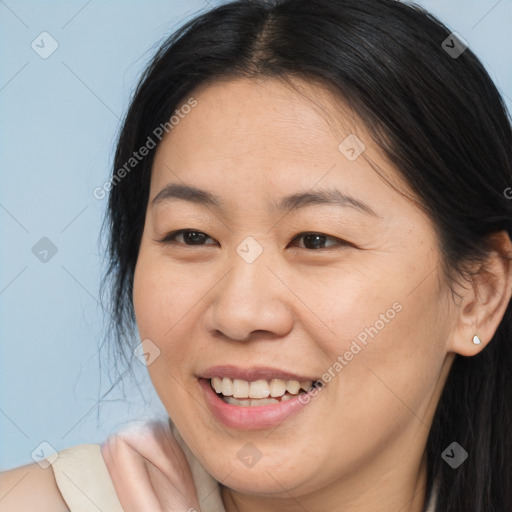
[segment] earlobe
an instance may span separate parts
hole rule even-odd
[[[492,339],[505,313],[512,294],[512,244],[507,231],[501,231],[492,234],[488,239],[489,247],[489,254],[487,259],[474,273],[470,287],[464,288],[461,294],[462,300],[458,311],[457,326],[450,343],[452,351],[464,356],[472,356],[481,352]]]

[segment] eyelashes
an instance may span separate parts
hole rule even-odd
[[[164,245],[194,247],[198,246],[203,247],[206,245],[216,245],[214,244],[203,244],[208,239],[215,240],[199,230],[189,229],[182,229],[173,231],[167,234],[161,239],[156,241]],[[304,246],[298,248],[315,251],[324,250],[334,248],[341,246],[354,246],[350,243],[336,237],[317,232],[304,232],[298,234],[292,239],[292,243],[297,240],[304,239]],[[329,241],[335,241],[334,245],[329,245],[325,247],[318,247]],[[183,242],[177,241],[177,237],[182,237]]]
[[[202,244],[196,242],[206,239],[204,238],[211,238],[201,231],[189,229],[183,229],[168,233],[162,240],[159,240],[159,242],[167,245],[178,244],[187,245],[191,246],[202,245]],[[194,240],[194,243],[189,244],[182,242],[176,242],[176,237],[183,235],[188,235],[190,234],[195,235],[190,239]]]

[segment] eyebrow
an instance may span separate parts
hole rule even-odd
[[[379,217],[375,211],[368,205],[359,200],[348,195],[336,189],[326,189],[313,192],[310,191],[295,193],[281,199],[278,203],[274,203],[272,206],[275,211],[280,212],[287,210],[295,210],[312,205],[322,204],[353,208],[367,214]],[[160,203],[175,200],[183,200],[219,209],[223,209],[225,202],[221,197],[208,191],[193,186],[178,184],[169,184],[160,191],[154,198],[151,204],[154,206]]]

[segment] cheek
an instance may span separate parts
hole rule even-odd
[[[181,328],[191,314],[194,306],[199,302],[201,295],[198,288],[198,284],[192,273],[186,271],[183,267],[177,268],[163,258],[141,246],[134,277],[133,298],[136,320],[141,339],[150,338],[162,349],[167,345],[170,338],[175,338],[175,331]]]
[[[185,332],[190,321],[192,304],[197,301],[193,286],[190,286],[190,278],[182,271],[177,271],[154,252],[141,246],[134,277],[133,294],[134,309],[140,340],[150,339],[159,349],[159,356],[146,367],[157,393],[166,407],[171,403],[175,403],[179,395],[176,379],[182,380],[179,373],[187,368],[183,364],[186,354],[185,345],[191,334]],[[183,343],[183,348],[178,344]]]
[[[329,386],[337,408],[345,420],[352,415],[355,424],[364,417],[371,426],[377,417],[386,418],[390,412],[399,416],[410,415],[409,407],[422,417],[426,414],[428,405],[441,374],[444,361],[448,314],[447,303],[437,280],[438,272],[432,272],[432,259],[424,254],[399,261],[386,261],[386,266],[364,270],[340,272],[336,278],[310,296],[318,314],[331,329],[321,329],[325,334],[316,338],[317,343],[328,357],[321,377]]]
[[[408,280],[390,276],[385,287],[383,282],[359,287],[343,305],[338,326],[341,336],[327,347],[332,363],[328,373],[336,376],[330,380],[335,383],[337,408],[345,421],[352,417],[353,424],[360,423],[363,434],[372,435],[376,420],[384,430],[390,433],[416,416],[423,419],[427,414],[435,388],[442,371],[445,352],[444,348],[446,319],[434,273],[413,292]]]
[[[187,417],[189,408],[182,405],[188,400],[188,395],[184,390],[187,385],[187,379],[192,380],[189,361],[190,353],[187,349],[195,321],[194,316],[194,307],[198,302],[201,294],[193,277],[185,272],[183,268],[178,269],[142,243],[134,276],[133,300],[136,319],[140,340],[150,339],[160,350],[159,355],[147,368],[154,387],[171,418],[175,417],[177,411],[181,411]]]
[[[309,275],[303,276],[301,282],[296,282],[296,289],[300,288],[302,297],[307,297],[308,304],[323,325],[321,335],[319,331],[313,338],[329,356],[329,360],[333,363],[340,356],[347,355],[346,359],[350,362],[362,359],[366,348],[385,337],[386,331],[390,331],[392,327],[404,313],[403,295],[395,277],[389,272],[375,268],[366,270],[347,265],[347,268],[341,268],[326,279],[315,279]]]

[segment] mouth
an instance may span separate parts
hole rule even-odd
[[[214,377],[209,379],[211,387],[220,399],[229,404],[241,407],[258,407],[281,403],[295,398],[300,394],[304,394],[316,388],[320,387],[320,381],[314,381],[310,380],[302,381],[291,379],[260,379],[253,381],[228,377]]]
[[[225,426],[238,430],[251,430],[272,428],[282,424],[288,417],[303,411],[312,402],[311,398],[316,395],[319,389],[324,386],[323,382],[310,376],[303,376],[268,368],[261,368],[246,370],[231,366],[217,366],[198,376],[198,380],[206,405],[215,418]]]

